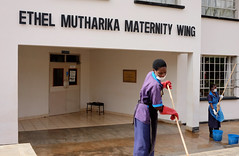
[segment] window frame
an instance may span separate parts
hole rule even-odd
[[[141,4],[150,5],[157,6],[166,7],[179,9],[183,9],[186,7],[183,5],[179,5],[179,1],[181,0],[175,0],[176,2],[176,4],[164,3],[160,2],[156,2],[152,0],[151,1],[149,0],[134,0],[134,3],[137,4]]]
[[[238,4],[236,3],[239,3],[235,0],[231,0],[231,1],[233,4],[233,8],[229,8],[214,6],[207,5],[203,5],[203,0],[202,0],[201,11],[201,16],[204,17],[212,18],[221,19],[227,20],[227,19],[231,20],[238,21]],[[204,8],[207,9],[205,8],[215,9],[215,11],[213,11],[213,13],[214,15],[217,11],[222,10],[228,10],[226,11],[230,10],[233,11],[233,17],[220,16],[212,15],[207,15],[205,10],[205,13],[204,14],[203,9]],[[224,1],[226,2],[227,0],[217,0],[215,1],[220,1],[222,3]]]
[[[233,56],[211,56],[203,55],[202,57],[201,55],[200,68],[200,100],[202,101],[207,100],[207,95],[210,91],[210,89],[209,88],[211,83],[216,83],[218,86],[218,92],[221,93],[223,92],[225,85],[231,73],[232,69],[235,64],[235,62],[236,58]],[[235,72],[234,72],[228,86],[227,85],[227,89],[224,95],[224,99],[238,99],[235,95],[235,89],[236,85],[235,83],[237,79],[236,80],[236,76]],[[210,74],[213,73],[213,78],[210,78]],[[222,79],[220,73],[224,73],[223,76],[223,78]],[[208,71],[208,78],[205,77],[207,73]],[[224,68],[222,70],[221,68],[224,64]],[[220,82],[223,82],[223,85],[220,85]],[[221,62],[221,59],[225,60],[223,61],[225,62]],[[218,73],[218,77],[216,77],[216,73]],[[232,92],[228,94],[228,90]],[[210,58],[214,60],[211,62]],[[207,69],[206,70],[206,65],[208,65]],[[211,71],[211,65],[213,66]],[[209,92],[205,92],[206,89]],[[215,67],[217,66],[218,64],[218,67]],[[218,63],[217,61],[218,58]],[[230,71],[227,70],[229,69]],[[207,85],[206,83],[207,80]]]

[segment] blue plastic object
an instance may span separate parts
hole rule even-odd
[[[222,139],[223,131],[221,130],[213,130],[213,140],[216,141],[221,141]]]
[[[234,144],[238,144],[239,135],[233,134],[228,134],[228,144],[230,145]]]

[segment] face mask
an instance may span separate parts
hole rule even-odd
[[[213,92],[217,92],[217,89],[214,89]]]
[[[157,79],[161,81],[165,79],[166,77],[166,75],[163,77],[156,76]]]

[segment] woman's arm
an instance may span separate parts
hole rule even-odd
[[[214,109],[212,103],[209,103],[211,108]]]

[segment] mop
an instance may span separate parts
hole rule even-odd
[[[236,68],[237,62],[234,66],[232,71],[226,84],[222,94],[221,95],[223,96],[221,96],[217,105],[217,113],[220,109],[220,103],[223,97],[225,91],[230,80],[235,68]]]
[[[185,151],[187,156],[189,156],[187,148],[185,143],[184,138],[182,134],[181,130],[177,117],[175,116],[176,121],[177,125],[181,138],[182,141],[184,146]],[[168,90],[169,92],[173,107],[174,110],[175,108],[175,107],[171,92],[169,85],[167,85]]]

